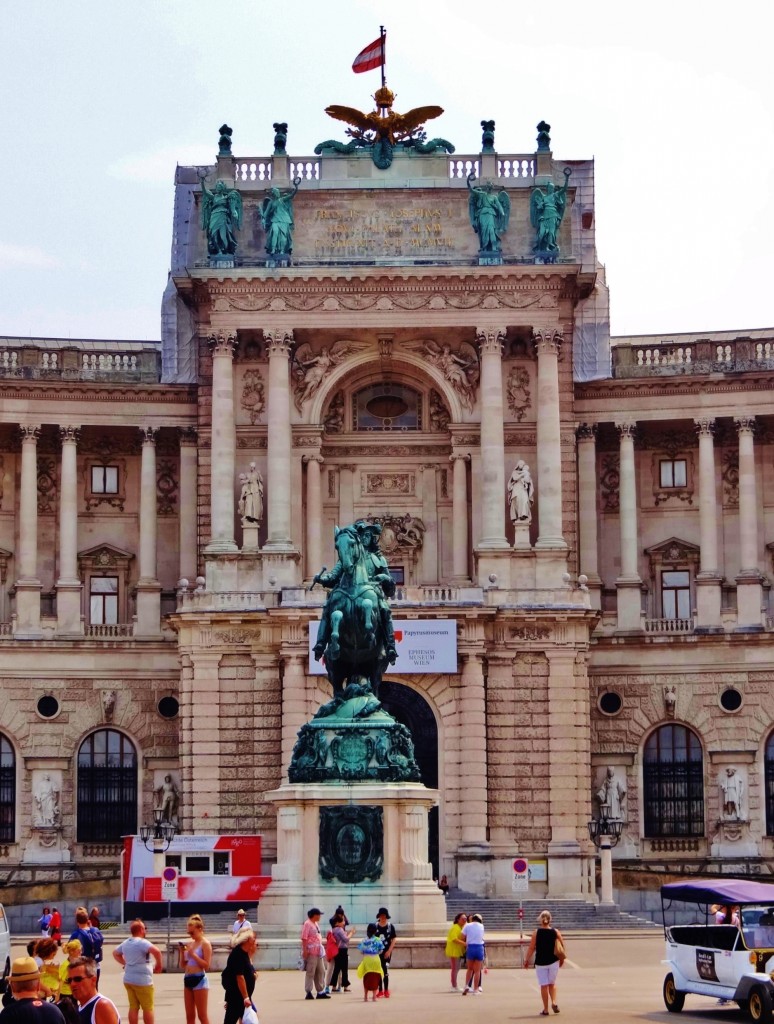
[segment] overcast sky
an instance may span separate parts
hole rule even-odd
[[[329,102],[369,109],[380,73],[352,74],[352,59],[387,24],[387,82],[397,94],[396,110],[437,103],[446,109],[432,131],[452,141],[461,155],[479,151],[481,118],[495,118],[499,153],[534,151],[537,121],[549,120],[555,158],[596,159],[597,245],[610,285],[614,334],[774,327],[774,90],[771,79],[771,44],[774,19],[772,0],[728,4],[675,0],[637,5],[597,0],[593,3],[444,0],[296,0],[132,0],[3,0],[0,42],[0,122],[5,171],[0,219],[0,335],[148,339],[159,338],[159,305],[168,272],[175,164],[214,162],[220,123],[233,126],[235,155],[269,155],[273,120],[289,122],[288,153],[308,156],[317,142],[344,134],[323,112]]]

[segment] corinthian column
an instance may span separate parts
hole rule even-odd
[[[758,563],[758,511],[754,443],[755,417],[741,417],[735,419],[739,440],[739,528],[740,572],[736,578],[738,627],[762,627],[762,598],[761,575]]]
[[[592,607],[599,609],[601,605],[601,579],[599,575],[598,556],[597,480],[596,463],[596,425],[582,424],[577,429],[578,491],[578,523],[580,554],[580,571],[587,576]]]
[[[293,340],[293,331],[282,329],[264,330],[269,359],[267,410],[268,431],[267,448],[267,542],[264,550],[287,551],[293,549],[290,533],[291,513],[291,452],[292,438],[290,417],[291,413],[289,366],[289,357]]]
[[[186,428],[180,431],[180,472],[179,503],[179,576],[193,582],[197,574],[197,435],[193,428]]]
[[[321,467],[324,460],[320,454],[311,454],[304,457],[307,466],[306,497],[306,578],[310,579],[322,568],[322,509],[321,486]]]
[[[207,547],[207,552],[232,552],[237,550],[235,539],[235,505],[234,494],[236,438],[234,412],[233,354],[237,343],[236,334],[221,332],[209,338],[212,355],[211,496],[210,501],[211,516],[210,541]]]
[[[139,557],[139,577],[137,585],[137,613],[136,636],[152,636],[160,634],[160,596],[161,588],[157,578],[157,493],[156,444],[157,428],[147,427],[141,429],[142,441],[140,476]]]
[[[638,571],[637,499],[634,442],[636,423],[618,424],[620,441],[619,498],[620,552],[621,572],[616,581],[618,630],[641,629],[641,578]]]
[[[18,566],[18,577],[16,583],[16,620],[15,635],[23,637],[40,636],[40,598],[41,584],[37,576],[38,517],[37,498],[37,442],[40,432],[40,426],[20,426],[22,440],[18,537],[19,535]]]
[[[467,483],[467,472],[466,463],[470,462],[470,454],[455,452],[450,457],[453,467],[453,531],[452,536],[453,550],[452,554],[453,562],[453,576],[455,583],[469,582],[468,516]]]
[[[481,365],[480,396],[481,422],[481,511],[482,533],[478,543],[479,549],[508,549],[509,545],[505,536],[505,491],[502,362],[502,352],[505,335],[505,328],[477,328],[477,336]]]
[[[62,427],[59,432],[62,444],[61,459],[61,475],[59,509],[59,575],[56,585],[57,635],[82,634],[81,605],[81,584],[78,577],[77,554],[77,444],[80,430],[76,427]]]
[[[699,444],[699,501],[700,523],[700,571],[696,580],[697,608],[697,628],[702,631],[720,630],[721,626],[720,620],[721,594],[718,555],[716,483],[715,472],[714,441],[713,436],[715,425],[713,420],[696,421]]]
[[[537,391],[537,471],[539,535],[535,548],[567,549],[562,532],[562,511],[561,458],[558,356],[563,337],[560,331],[550,327],[533,330],[535,345],[538,358]]]

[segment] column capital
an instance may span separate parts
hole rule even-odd
[[[621,422],[615,424],[620,440],[629,439],[633,442],[636,440],[638,427],[636,422]]]
[[[231,331],[221,330],[207,337],[207,341],[212,351],[213,355],[226,355],[233,358],[233,354],[237,346],[237,337],[235,332]]]
[[[463,461],[470,462],[471,458],[470,453],[454,452],[449,456],[449,462],[454,463],[459,460]]]
[[[562,330],[559,328],[551,326],[535,326],[533,329],[533,343],[538,357],[544,354],[554,354],[559,355],[564,338]]]
[[[476,340],[481,354],[488,353],[494,354],[502,356],[503,352],[503,345],[506,335],[506,327],[488,328],[477,327],[476,330]]]
[[[576,429],[576,436],[579,441],[589,441],[587,440],[595,441],[596,439],[598,429],[596,424],[581,423]]]
[[[69,443],[77,444],[80,439],[81,428],[74,426],[60,426],[59,431],[60,439],[62,444]]]
[[[696,432],[699,437],[713,437],[716,427],[716,421],[713,419],[696,419],[694,422]]]
[[[179,442],[180,446],[191,446],[196,447],[198,439],[198,433],[196,429],[192,427],[187,427],[183,428],[179,428]]]
[[[357,469],[357,464],[338,464],[339,471],[348,471],[354,473]]]
[[[746,433],[754,433],[756,422],[756,418],[753,416],[734,417],[735,425],[740,436]]]
[[[313,453],[311,454],[307,454],[302,457],[302,463],[308,463],[315,462],[319,464],[323,464],[325,460],[320,453]]]
[[[18,425],[22,443],[31,441],[37,443],[40,436],[41,429],[40,425]]]
[[[159,431],[159,427],[148,426],[138,428],[140,429],[141,439],[143,445],[149,444],[155,446],[156,441]]]
[[[287,358],[294,340],[293,329],[279,328],[270,328],[263,331],[264,339],[266,343],[269,357],[282,354]]]

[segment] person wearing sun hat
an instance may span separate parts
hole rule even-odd
[[[237,916],[232,926],[232,930],[233,934],[237,934],[242,929],[253,930],[252,926],[246,916],[246,913],[244,909],[240,908],[237,912]]]
[[[380,954],[380,958],[383,970],[383,979],[380,980],[377,997],[390,998],[389,985],[389,966],[397,935],[396,930],[391,921],[388,909],[382,906],[377,910],[376,934],[382,941],[384,949]]]
[[[6,1024],[64,1024],[64,1018],[60,1010],[53,1004],[46,1001],[40,994],[40,971],[34,957],[26,956],[13,961],[9,978],[13,999],[0,1015]]]

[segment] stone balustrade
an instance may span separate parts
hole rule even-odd
[[[646,633],[666,635],[683,634],[688,634],[693,633],[695,626],[694,618],[680,619],[682,618],[653,618],[644,620],[644,629]]]
[[[63,339],[40,339],[41,344],[36,344],[36,339],[25,339],[24,346],[5,344],[0,338],[0,378],[10,378],[62,380],[126,381],[156,383],[160,377],[160,351],[153,345],[142,346],[135,344],[130,351],[119,347],[103,350],[90,346],[86,352],[81,344]]]
[[[688,375],[766,370],[774,369],[774,338],[762,331],[734,339],[720,338],[702,338],[697,335],[678,340],[653,338],[633,339],[624,343],[616,343],[613,338],[612,360],[613,376],[618,379],[625,378],[670,375]]]
[[[90,624],[85,627],[85,637],[88,639],[114,639],[132,637],[134,629],[133,624],[119,623],[121,624]]]

